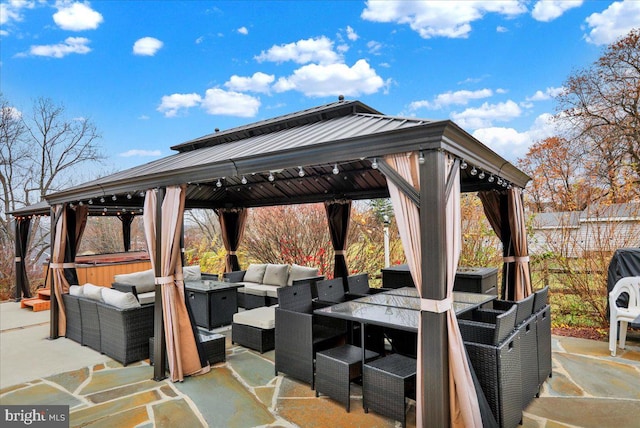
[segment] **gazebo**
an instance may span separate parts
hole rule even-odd
[[[100,199],[103,209],[126,202],[130,206],[144,209],[145,231],[156,274],[156,300],[155,355],[175,359],[171,329],[176,327],[174,304],[179,306],[182,268],[179,261],[183,209],[200,208],[217,210],[228,255],[227,270],[239,270],[235,252],[241,242],[246,210],[253,207],[318,202],[325,203],[336,257],[336,276],[346,276],[344,224],[353,200],[391,197],[411,273],[422,300],[419,333],[417,419],[422,426],[470,425],[479,424],[478,404],[451,302],[452,287],[458,260],[460,236],[460,192],[479,192],[487,217],[503,244],[504,258],[502,296],[516,301],[531,293],[521,191],[531,178],[449,120],[435,121],[387,116],[360,102],[341,99],[337,102],[207,135],[172,147],[176,154],[46,196],[52,211],[52,265],[55,291],[52,295],[52,337],[57,337],[64,313],[60,297],[68,284],[63,277],[65,269],[74,269],[64,258],[65,247],[77,244],[68,238],[81,239],[81,228],[91,204]],[[164,376],[164,364],[155,364],[156,379]],[[168,340],[165,352],[163,326]]]

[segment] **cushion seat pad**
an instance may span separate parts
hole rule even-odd
[[[253,327],[266,330],[275,328],[275,306],[265,306],[237,313],[233,315],[233,322],[236,324],[248,325]]]

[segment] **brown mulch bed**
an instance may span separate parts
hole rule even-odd
[[[579,327],[553,327],[552,330],[552,334],[562,336],[568,336],[573,337],[593,340],[604,341],[608,340],[608,332],[604,331],[600,329],[593,328]]]

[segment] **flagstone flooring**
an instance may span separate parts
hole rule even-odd
[[[226,427],[397,427],[399,423],[372,413],[365,414],[362,408],[361,390],[357,385],[352,388],[351,413],[346,413],[345,408],[326,397],[316,398],[309,385],[298,382],[286,376],[274,376],[273,351],[262,354],[231,344],[227,328],[227,361],[214,365],[208,374],[188,378],[183,382],[153,381],[153,367],[144,361],[125,367],[103,356],[106,361],[51,375],[39,377],[0,389],[0,404],[64,404],[70,406],[70,425],[74,427]],[[640,427],[640,341],[631,341],[627,350],[619,350],[616,357],[610,357],[607,343],[574,338],[553,336],[553,376],[544,385],[539,398],[534,399],[524,413],[523,426],[534,428],[569,427]],[[409,405],[407,427],[415,427],[415,405]],[[88,350],[72,342],[81,351]],[[3,354],[2,365],[8,364]],[[0,342],[6,333],[3,329]],[[52,342],[69,340],[62,338]]]

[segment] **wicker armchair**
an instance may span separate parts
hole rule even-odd
[[[520,353],[520,334],[515,328],[516,306],[507,311],[495,315],[495,323],[491,323],[469,320],[459,320],[458,323],[470,361],[494,416],[500,427],[516,427],[522,419],[522,399]]]
[[[322,302],[335,303],[340,303],[346,300],[344,287],[343,280],[340,276],[339,278],[321,280],[316,282],[317,297],[318,301]]]
[[[149,304],[134,308],[120,309],[97,301],[96,306],[99,319],[101,352],[125,365],[149,357],[149,339],[153,336],[154,318],[154,304]]]
[[[481,309],[474,312],[474,317],[478,317],[487,316],[489,319],[480,321],[494,322],[490,318],[507,310],[514,306],[516,307],[516,319],[515,324],[520,336],[521,360],[522,400],[523,409],[539,394],[538,364],[537,335],[537,327],[535,315],[533,311],[535,295],[533,294],[524,299],[517,301],[513,301],[497,300],[493,301],[493,309]]]
[[[538,392],[547,378],[552,377],[552,358],[551,335],[551,308],[547,301],[548,299],[548,286],[535,292],[533,313],[536,319],[536,327],[538,371]]]
[[[312,299],[311,288],[305,284],[299,284],[278,289],[279,306],[275,310],[275,375],[281,372],[312,385],[310,389],[314,389],[315,355],[317,351],[328,349],[344,341],[346,333],[345,323],[339,320],[313,315],[314,305]]]
[[[81,343],[83,346],[87,346],[97,351],[101,352],[101,333],[97,308],[97,301],[86,298],[80,297],[78,299],[80,309],[82,328],[82,339]]]
[[[369,288],[369,277],[367,273],[359,274],[347,276],[347,299],[351,298],[351,299],[373,294],[384,291],[386,290],[382,288]]]

